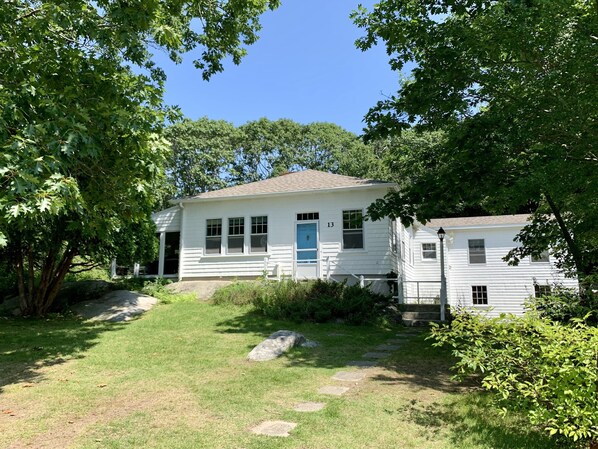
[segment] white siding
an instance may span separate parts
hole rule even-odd
[[[448,299],[451,306],[462,306],[485,312],[492,316],[507,313],[521,314],[524,310],[524,300],[534,294],[534,282],[541,284],[561,283],[570,287],[577,287],[576,281],[566,278],[554,267],[553,263],[532,263],[528,257],[517,266],[511,266],[501,259],[516,245],[513,239],[521,227],[507,227],[493,228],[489,227],[484,229],[447,230],[448,268]],[[484,239],[485,243],[486,264],[469,264],[468,239]],[[487,286],[488,294],[488,306],[473,306],[471,289],[473,285]]]
[[[181,210],[179,206],[175,206],[156,213],[152,214],[152,218],[155,224],[156,224],[157,232],[176,232],[180,231],[181,227]]]
[[[389,241],[389,229],[388,220],[364,222],[364,250],[342,250],[342,210],[359,209],[364,211],[374,200],[384,195],[385,189],[369,189],[361,191],[357,190],[276,197],[235,200],[209,201],[185,204],[182,227],[181,278],[219,277],[260,277],[264,271],[264,258],[268,257],[268,274],[273,276],[276,265],[283,276],[292,276],[295,241],[296,214],[302,212],[319,212],[319,257],[325,261],[329,256],[332,275],[352,274],[383,275],[394,269]],[[245,253],[241,255],[226,255],[227,220],[233,217],[245,217]],[[268,216],[268,254],[249,254],[251,219],[255,216]],[[206,219],[222,218],[223,255],[205,255]],[[320,274],[325,276],[327,264],[322,261]]]

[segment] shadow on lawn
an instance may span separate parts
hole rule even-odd
[[[0,319],[0,394],[6,385],[25,382],[35,382],[41,378],[40,369],[46,367],[62,363],[72,359],[83,357],[83,352],[95,345],[100,334],[109,331],[114,331],[122,328],[123,324],[115,323],[89,323],[73,318],[66,318],[58,317],[47,319]]]

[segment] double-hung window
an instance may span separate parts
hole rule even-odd
[[[239,217],[235,218],[228,218],[228,253],[234,254],[243,253],[244,251],[244,236],[245,232],[244,219],[243,217]]]
[[[345,210],[343,213],[343,249],[364,249],[363,226],[363,214],[362,210]]]
[[[481,264],[486,263],[485,243],[484,239],[468,239],[469,257],[469,264]]]
[[[206,245],[205,250],[206,254],[221,254],[222,238],[222,219],[208,219],[206,222]]]
[[[436,243],[422,243],[422,259],[425,260],[436,260],[437,256]]]
[[[251,253],[267,253],[268,231],[268,216],[257,216],[255,217],[251,217],[251,225],[250,248]]]

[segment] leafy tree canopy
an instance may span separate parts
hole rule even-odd
[[[584,278],[598,269],[598,50],[598,3],[594,0],[382,0],[370,13],[362,7],[352,15],[356,24],[365,29],[365,36],[356,42],[363,51],[382,41],[386,47],[392,68],[399,71],[409,62],[417,64],[411,75],[401,82],[397,94],[377,104],[367,115],[369,139],[394,136],[413,126],[417,130],[441,130],[444,136],[441,144],[412,148],[399,147],[393,150],[397,179],[407,175],[411,182],[372,207],[372,216],[394,214],[408,223],[415,218],[425,222],[443,210],[449,213],[470,208],[481,208],[489,213],[513,213],[529,207],[536,211],[533,223],[518,236],[522,246],[511,252],[510,261],[515,264],[523,256],[537,254],[548,246],[554,248],[564,268]]]
[[[222,59],[229,57],[238,64],[248,45],[257,40],[258,18],[264,10],[278,6],[277,0],[203,2],[194,0],[158,1],[69,0],[61,2],[13,0],[0,3],[0,196],[0,243],[3,247],[2,257],[10,261],[18,275],[21,306],[25,313],[41,315],[48,311],[76,255],[102,262],[122,249],[131,258],[141,258],[154,239],[149,215],[153,207],[153,190],[161,175],[167,143],[161,136],[164,120],[173,118],[175,112],[162,107],[165,74],[153,63],[151,49],[166,51],[172,60],[179,62],[183,53],[195,50],[199,53],[194,63],[205,79],[222,69]]]
[[[175,186],[175,195],[182,196],[191,195],[228,186],[261,180],[290,171],[313,169],[352,176],[384,179],[388,174],[382,161],[378,156],[374,147],[363,143],[356,135],[334,124],[328,123],[314,123],[303,125],[288,119],[272,121],[264,118],[236,127],[228,122],[203,118],[196,121],[186,120],[170,127],[166,134],[172,149],[167,168],[168,183]]]

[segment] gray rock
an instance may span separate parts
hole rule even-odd
[[[331,378],[334,380],[349,382],[357,382],[362,380],[366,377],[364,372],[355,372],[341,371],[337,373]]]
[[[299,346],[306,348],[314,348],[319,346],[319,344],[317,341],[307,340],[300,344],[302,345]]]
[[[266,361],[275,359],[295,346],[300,345],[306,342],[305,336],[295,332],[287,330],[280,330],[270,335],[266,340],[265,340],[256,346],[248,355],[248,359],[254,361]]]
[[[375,361],[358,360],[356,361],[351,361],[346,364],[346,365],[350,367],[365,368],[370,368],[375,367],[379,364]]]
[[[346,393],[349,389],[348,387],[332,386],[324,386],[317,390],[319,394],[331,395],[336,396],[340,396]]]
[[[253,433],[260,435],[272,436],[279,437],[288,437],[290,431],[294,429],[297,425],[296,423],[292,423],[283,421],[266,421],[251,429]]]
[[[152,308],[158,301],[156,298],[135,292],[124,290],[118,290],[107,293],[99,299],[78,303],[72,307],[73,312],[85,319],[92,321],[104,321],[117,322],[128,321],[137,316],[144,313]]]
[[[325,403],[315,402],[303,402],[305,403],[300,403],[295,406],[293,410],[299,412],[316,412],[321,410],[325,407]]]

